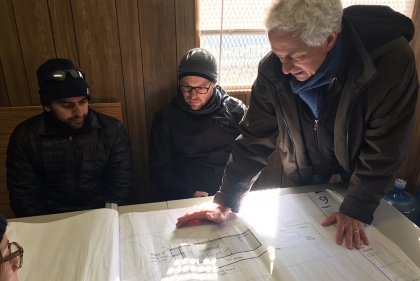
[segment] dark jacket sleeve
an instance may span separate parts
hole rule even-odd
[[[149,151],[150,177],[154,182],[158,188],[165,192],[170,199],[192,198],[196,191],[194,187],[176,174],[173,168],[173,160],[172,155],[173,151],[173,147],[171,143],[171,138],[167,122],[163,119],[163,109],[156,113],[154,118],[150,136]]]
[[[133,176],[134,178],[132,148],[128,135],[122,123],[118,121],[116,138],[111,148],[108,165],[106,171],[106,193],[105,200],[120,205],[127,204],[133,191]]]
[[[276,113],[271,101],[268,97],[264,82],[264,78],[259,75],[256,80],[252,88],[250,105],[246,113],[239,126],[241,134],[235,141],[233,145],[233,149],[228,161],[220,190],[215,196],[214,201],[216,203],[231,208],[233,212],[238,212],[242,200],[251,187],[253,183],[257,178],[262,169],[266,167],[268,158],[275,149],[278,132]]]
[[[10,205],[16,217],[24,217],[50,214],[50,212],[46,205],[42,195],[42,180],[36,171],[34,164],[28,157],[28,155],[34,155],[26,149],[29,147],[29,140],[24,139],[23,127],[17,126],[9,139],[9,144],[7,150],[7,157],[6,161],[7,173],[7,185],[9,193]]]
[[[234,118],[235,124],[239,124],[246,112],[248,108],[247,107],[241,100],[234,98],[230,97],[230,98],[232,101],[227,104],[227,110],[231,113]]]
[[[349,216],[365,223],[371,223],[373,219],[373,214],[380,202],[386,189],[391,187],[403,162],[407,156],[414,123],[418,92],[419,88],[414,56],[410,47],[406,45],[395,50],[386,57],[382,58],[378,68],[385,76],[379,75],[366,94],[383,97],[373,108],[365,127],[364,142],[361,148],[360,155],[351,178],[348,192],[339,210]],[[388,89],[382,88],[390,84]]]

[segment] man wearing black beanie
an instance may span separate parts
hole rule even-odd
[[[67,59],[56,58],[48,60],[40,66],[37,71],[40,99],[44,112],[19,124],[11,135],[7,151],[7,182],[11,207],[17,217],[51,214],[104,207],[107,201],[122,205],[127,203],[132,191],[133,170],[132,151],[127,133],[122,123],[116,119],[90,109],[88,103],[90,99],[89,86],[86,81],[84,72]]]
[[[187,52],[182,58],[178,68],[179,86],[174,97],[169,104],[156,113],[153,123],[151,132],[149,150],[150,176],[159,189],[164,191],[169,199],[177,199],[208,196],[216,193],[220,187],[224,169],[231,151],[234,139],[239,135],[238,125],[246,110],[245,105],[239,100],[229,96],[217,83],[217,66],[215,58],[208,50],[196,48]]]

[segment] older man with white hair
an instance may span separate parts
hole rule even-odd
[[[386,6],[351,6],[343,10],[341,0],[283,0],[272,3],[265,22],[272,51],[261,60],[258,71],[258,76],[253,86],[249,110],[240,125],[241,134],[235,142],[230,160],[226,168],[221,188],[213,200],[220,205],[216,210],[204,210],[178,218],[178,227],[193,219],[205,219],[222,222],[230,211],[237,212],[244,196],[261,170],[266,166],[267,159],[275,149],[276,137],[280,136],[280,154],[285,172],[295,186],[329,182],[332,174],[340,174],[343,181],[348,182],[348,191],[339,211],[326,219],[323,226],[337,223],[336,243],[341,244],[345,235],[347,248],[361,248],[361,243],[370,244],[363,225],[372,223],[374,212],[384,194],[395,178],[407,154],[414,121],[414,115],[418,92],[418,79],[413,51],[408,44],[414,33],[413,23],[410,19]]]

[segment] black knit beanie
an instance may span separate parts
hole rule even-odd
[[[7,219],[0,214],[0,244],[2,240],[5,232],[6,232],[7,223]]]
[[[89,91],[89,86],[86,82],[85,79],[75,78],[67,72],[64,81],[51,81],[47,79],[51,73],[57,70],[68,70],[76,68],[72,61],[67,59],[57,58],[55,59],[50,59],[45,62],[38,68],[37,73],[39,89],[40,99],[42,104],[48,103],[54,100],[63,99],[72,97],[76,97],[85,96],[90,100]]]
[[[204,49],[200,48],[196,48],[188,51],[182,58],[178,68],[178,80],[186,76],[197,76],[202,77],[216,83],[218,74],[217,69],[217,63],[215,57],[208,51]]]

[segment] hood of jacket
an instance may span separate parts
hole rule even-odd
[[[396,12],[387,6],[369,5],[355,5],[347,7],[343,11],[343,15],[351,24],[357,32],[358,36],[362,42],[367,52],[369,53],[379,47],[401,36],[405,37],[409,43],[414,35],[414,26],[411,20],[403,14]]]

